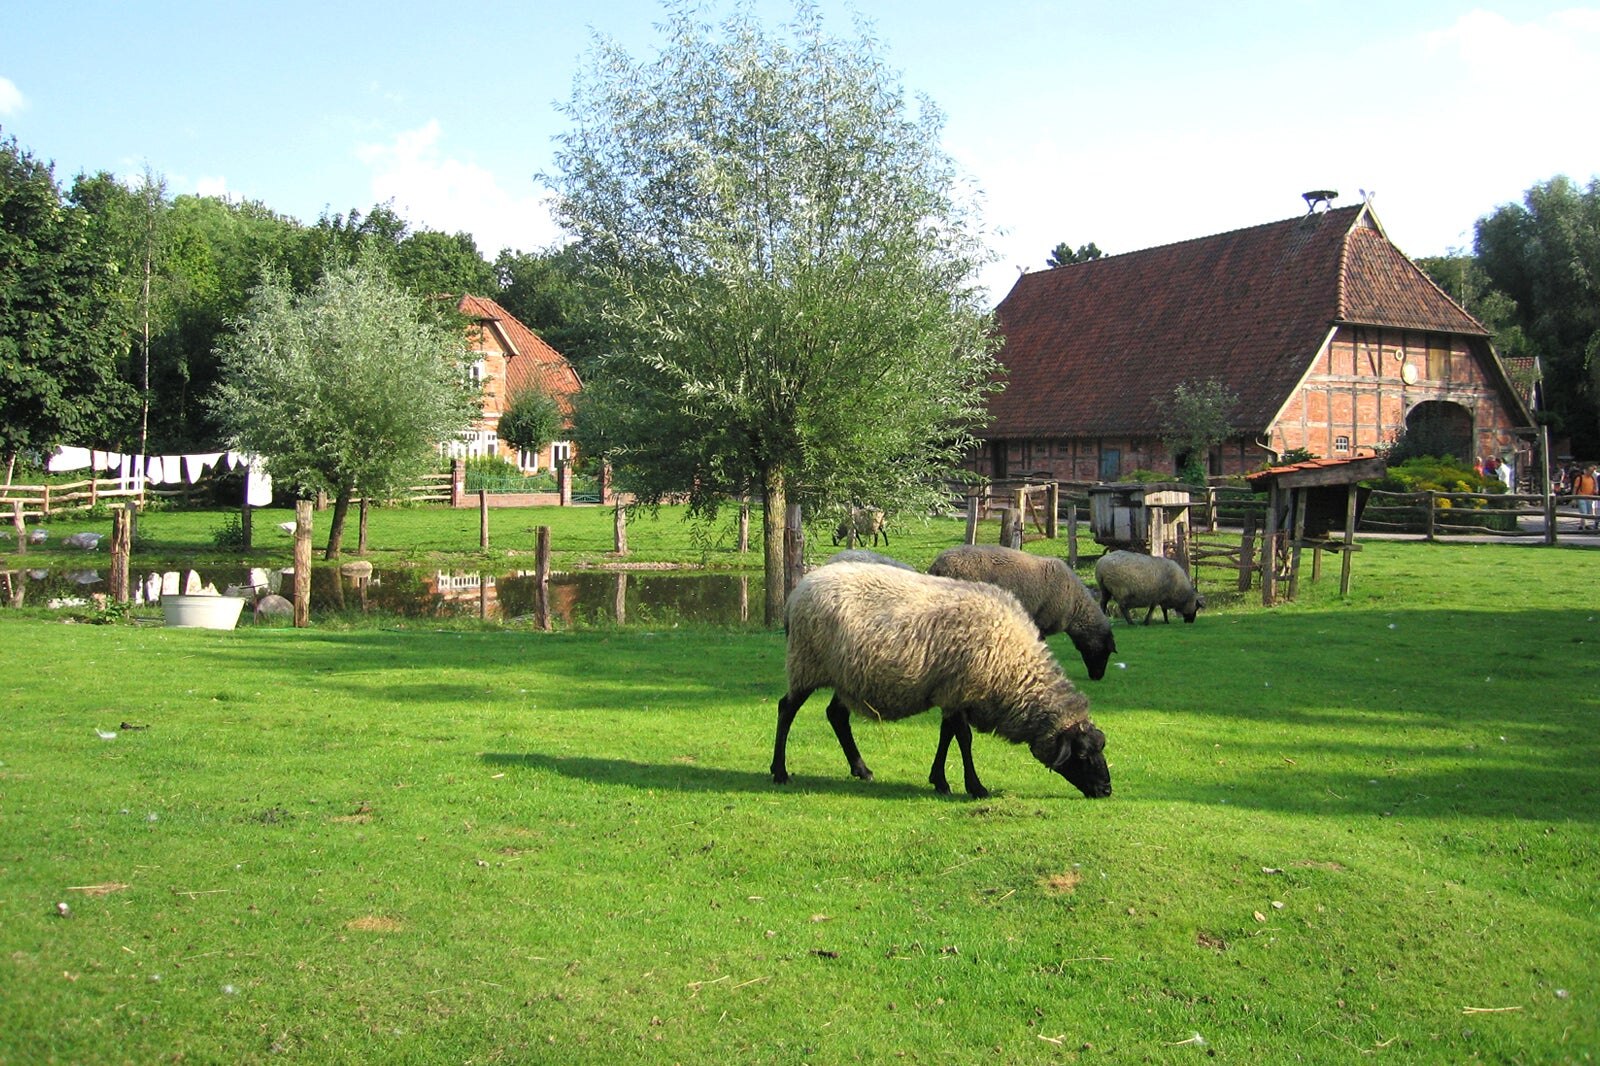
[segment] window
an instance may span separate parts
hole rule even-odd
[[[1445,381],[1448,377],[1449,348],[1438,346],[1438,342],[1430,342],[1427,354],[1427,379],[1435,381]]]
[[[486,372],[486,361],[482,358],[478,358],[469,366],[469,375],[471,380],[475,383],[481,383],[485,380]]]
[[[570,463],[572,451],[572,444],[568,441],[556,441],[551,443],[551,457],[552,463]]]
[[[1335,453],[1348,453],[1350,450],[1350,439],[1348,435],[1336,435],[1334,439],[1333,449]]]

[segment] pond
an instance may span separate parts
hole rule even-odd
[[[760,576],[675,570],[587,570],[552,574],[549,581],[549,607],[555,624],[602,623],[670,624],[680,622],[738,625],[760,620],[764,582]],[[505,621],[532,620],[537,583],[533,571],[445,571],[404,568],[374,570],[369,577],[352,577],[326,567],[312,570],[310,607],[313,619],[350,613],[415,618],[472,617]],[[162,596],[217,591],[251,598],[271,591],[292,598],[293,570],[234,567],[196,568],[160,564],[134,567],[131,579],[135,604],[158,605]],[[57,608],[88,607],[107,591],[109,571],[103,567],[0,570],[0,608],[25,606]]]

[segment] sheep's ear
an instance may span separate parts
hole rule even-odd
[[[1083,722],[1062,732],[1058,739],[1058,747],[1050,767],[1058,771],[1073,758],[1080,755],[1089,756],[1103,751],[1106,743],[1105,734],[1089,722]]]

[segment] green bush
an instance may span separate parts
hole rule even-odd
[[[1367,483],[1372,488],[1397,493],[1432,492],[1462,494],[1504,495],[1508,490],[1498,479],[1482,475],[1453,457],[1419,456],[1389,467],[1384,477]],[[1508,515],[1484,515],[1472,513],[1492,506],[1488,501],[1437,499],[1435,503],[1435,523],[1441,525],[1470,525],[1505,531],[1515,529],[1515,517]],[[1425,518],[1418,515],[1406,522],[1406,528],[1417,532],[1425,527]]]

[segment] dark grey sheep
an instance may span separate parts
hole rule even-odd
[[[1042,637],[1065,631],[1078,651],[1092,680],[1103,678],[1109,659],[1116,649],[1110,623],[1095,598],[1063,559],[1033,555],[1011,548],[992,545],[964,545],[945,550],[936,557],[929,569],[930,574],[993,584],[1014,594],[1035,623]]]
[[[1164,622],[1169,621],[1168,610],[1178,610],[1187,623],[1193,623],[1198,612],[1205,604],[1189,577],[1175,561],[1130,551],[1119,550],[1108,553],[1097,562],[1095,572],[1101,607],[1108,615],[1112,602],[1117,603],[1124,621],[1132,625],[1131,609],[1147,607],[1143,624],[1148,625],[1156,607],[1162,608]]]
[[[1104,755],[1105,737],[1088,716],[1088,700],[1073,687],[1014,596],[993,586],[920,574],[895,567],[860,563],[841,563],[818,568],[799,583],[786,604],[788,688],[780,703],[771,772],[776,783],[787,782],[786,739],[798,710],[817,687],[834,690],[826,713],[854,776],[870,781],[872,775],[861,756],[850,727],[851,712],[884,721],[905,718],[936,706],[943,712],[940,743],[928,778],[938,792],[949,792],[943,766],[951,738],[960,744],[966,791],[976,798],[989,794],[976,775],[970,749],[972,728],[1028,745],[1033,756],[1092,798],[1111,795],[1111,781]]]

